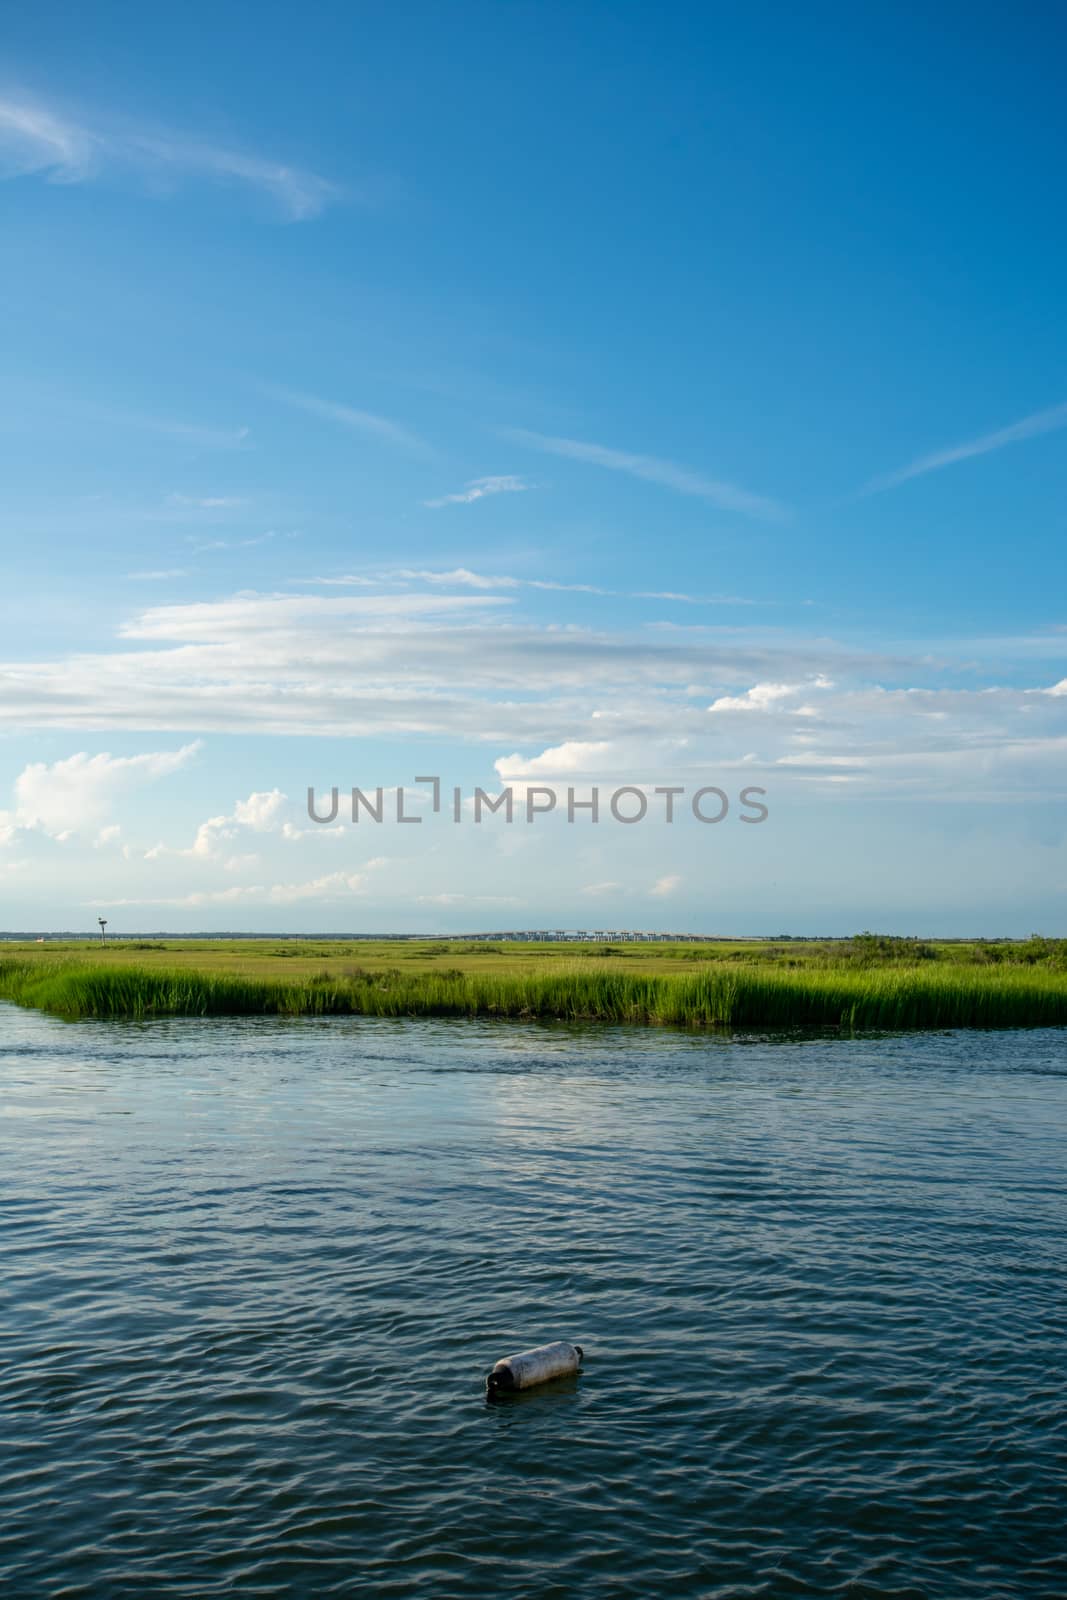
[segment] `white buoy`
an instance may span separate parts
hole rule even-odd
[[[498,1361],[487,1377],[487,1389],[490,1395],[525,1389],[557,1377],[578,1373],[583,1355],[582,1347],[565,1341],[557,1341]]]

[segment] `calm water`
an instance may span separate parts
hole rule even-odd
[[[798,1043],[728,1042],[665,1033],[443,1023],[222,1021],[69,1026],[0,1006],[0,1591],[5,1596],[110,1596],[653,1597],[1049,1597],[1067,1596],[1065,1523],[1067,1244],[1067,1035],[1051,1032]],[[585,1376],[495,1407],[484,1401],[484,1373],[497,1357],[558,1336],[586,1346]]]

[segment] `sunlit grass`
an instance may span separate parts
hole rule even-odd
[[[356,967],[307,975],[258,977],[194,967],[172,968],[122,965],[68,958],[57,961],[0,956],[0,997],[68,1019],[233,1015],[319,1016],[336,1015],[532,1018],[743,1029],[839,1028],[848,1031],[1067,1024],[1067,973],[1036,967],[927,962],[870,967],[826,964],[795,968],[745,963],[706,962],[685,972],[639,972],[578,960],[556,962],[553,969],[478,973],[451,967],[413,971]]]

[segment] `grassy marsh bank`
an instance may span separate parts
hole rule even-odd
[[[441,940],[440,947],[375,944],[374,956],[391,958],[391,966],[366,966],[369,947],[328,941],[294,954],[251,955],[235,940],[214,951],[206,940],[201,949],[180,953],[169,942],[146,948],[13,950],[0,956],[0,997],[68,1019],[261,1014],[534,1018],[726,1028],[838,1027],[846,1030],[1067,1025],[1067,971],[1059,945],[1036,946],[1026,955],[975,955],[976,947],[953,947],[943,956],[934,947],[855,948],[829,955],[823,945],[779,956],[779,946],[668,946],[660,956],[646,947],[600,955],[592,948],[511,947],[492,951]]]

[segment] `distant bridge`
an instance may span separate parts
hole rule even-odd
[[[454,936],[476,941],[557,943],[636,943],[659,942],[712,942],[720,936],[699,935],[628,929],[576,930],[560,929],[530,929],[526,930],[510,930]]]

